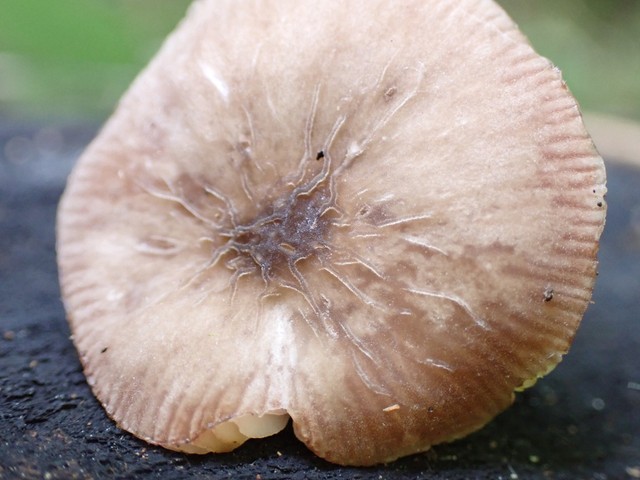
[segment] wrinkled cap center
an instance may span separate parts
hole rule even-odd
[[[329,164],[326,160],[322,171],[305,183],[295,187],[265,208],[253,219],[235,226],[228,232],[222,234],[230,238],[224,247],[225,251],[235,252],[236,256],[226,263],[240,275],[259,269],[264,281],[268,284],[277,276],[280,282],[292,281],[299,284],[301,279],[297,264],[303,260],[330,250],[329,241],[330,227],[334,224],[338,211],[335,206],[335,197],[329,172]]]

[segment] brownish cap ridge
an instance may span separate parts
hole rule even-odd
[[[369,465],[425,450],[478,429],[511,404],[515,392],[551,370],[567,351],[591,297],[596,270],[596,255],[605,217],[605,170],[558,70],[534,52],[506,14],[490,0],[358,0],[315,2],[307,0],[200,0],[133,85],[72,173],[58,211],[58,253],[62,291],[75,342],[90,385],[110,416],[124,429],[154,444],[194,453],[231,450],[250,437],[263,437],[283,429],[290,415],[297,436],[322,458],[342,464]]]

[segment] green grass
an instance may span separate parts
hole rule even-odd
[[[158,47],[162,40],[182,16],[189,2],[183,0],[0,0],[0,111],[22,116],[106,116],[124,90]]]
[[[22,117],[59,117],[63,116],[101,119],[107,116],[124,90],[157,49],[163,39],[179,20],[190,2],[186,0],[0,0],[0,114]],[[620,115],[640,120],[640,0],[500,0],[501,4],[514,18],[539,52],[561,68],[567,82],[585,110],[596,110]]]

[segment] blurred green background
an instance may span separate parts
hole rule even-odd
[[[0,0],[0,115],[16,118],[65,118],[102,120],[108,115],[124,90],[157,49],[162,40],[184,14],[190,0]],[[540,53],[549,58],[562,69],[567,83],[585,110],[604,112],[640,120],[640,0],[499,0],[500,4],[510,13]]]

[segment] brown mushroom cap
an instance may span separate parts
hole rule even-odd
[[[490,0],[357,0],[316,2],[308,0],[200,0],[124,97],[118,109],[76,165],[59,208],[58,249],[63,295],[74,337],[89,383],[111,417],[123,428],[152,443],[187,452],[228,451],[249,437],[261,437],[281,430],[290,414],[297,436],[317,454],[335,463],[364,465],[388,461],[464,435],[481,427],[512,402],[515,390],[526,387],[553,368],[566,353],[590,299],[595,276],[597,243],[605,221],[605,170],[558,70],[536,54],[504,12]]]

